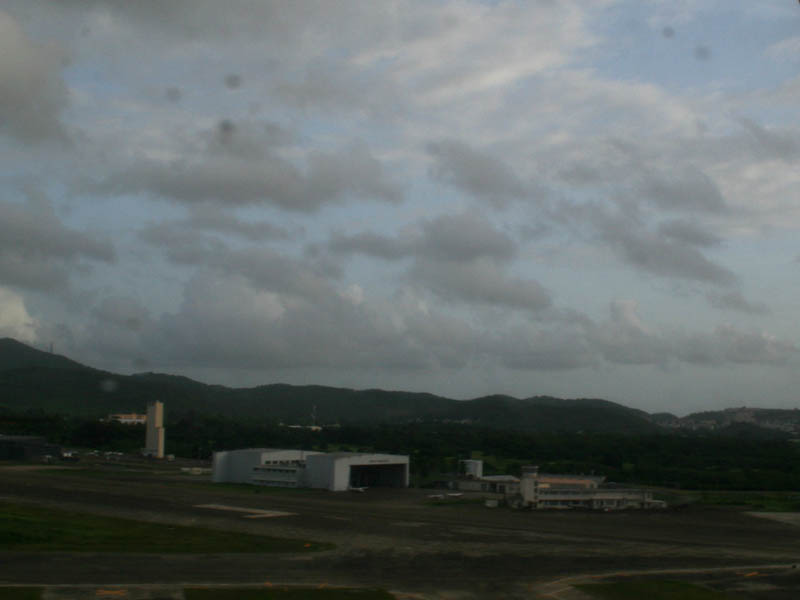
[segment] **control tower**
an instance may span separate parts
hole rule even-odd
[[[165,430],[163,426],[163,403],[159,401],[149,402],[147,408],[146,433],[145,447],[142,452],[146,456],[158,458],[164,458]]]

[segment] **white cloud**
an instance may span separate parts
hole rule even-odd
[[[772,59],[782,61],[797,62],[800,58],[800,36],[793,36],[772,44],[766,49],[765,54]]]
[[[32,343],[37,341],[37,323],[29,314],[22,296],[7,288],[0,287],[0,337],[10,337],[25,342]]]

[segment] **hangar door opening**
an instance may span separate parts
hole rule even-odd
[[[389,464],[385,465],[351,465],[350,470],[350,481],[349,485],[352,487],[395,487],[400,488],[405,487],[405,479],[406,465],[402,464]]]

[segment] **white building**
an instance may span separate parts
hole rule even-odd
[[[666,503],[653,499],[651,490],[603,486],[606,477],[589,475],[555,474],[540,473],[537,466],[523,466],[521,479],[508,475],[482,476],[482,469],[482,464],[470,464],[468,469],[462,468],[468,465],[459,465],[463,477],[450,483],[450,487],[465,492],[478,492],[502,495],[511,506],[536,509],[551,508],[583,508],[609,510],[632,508],[663,508]],[[461,463],[482,463],[478,460],[461,461]]]
[[[125,425],[130,425],[147,424],[147,414],[127,413],[117,413],[115,414],[109,414],[106,420],[108,422],[118,422]]]
[[[141,451],[145,456],[149,456],[157,458],[164,458],[165,430],[163,426],[163,403],[158,401],[148,403],[147,407],[146,426],[146,441],[145,448]]]
[[[352,488],[375,487],[407,487],[409,480],[409,456],[382,454],[337,452],[328,454],[314,451],[258,448],[218,452],[213,455],[212,482],[231,482],[284,487],[307,487],[327,489],[333,491],[345,491]]]
[[[518,493],[520,489],[520,479],[509,475],[489,475],[476,478],[470,478],[455,480],[449,485],[453,489],[465,492],[483,492],[509,495]]]
[[[536,509],[547,508],[583,508],[609,510],[615,510],[631,508],[662,508],[667,505],[662,501],[654,500],[651,491],[637,488],[602,487],[605,477],[593,476],[539,473],[538,467],[524,467],[518,496],[509,500],[514,505]]]
[[[459,473],[469,479],[481,479],[483,476],[483,461],[474,459],[466,459],[462,460],[459,460]]]

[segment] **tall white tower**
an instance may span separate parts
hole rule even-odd
[[[163,426],[163,402],[157,401],[148,403],[147,411],[146,434],[146,446],[143,450],[144,455],[159,458],[164,458],[165,430]]]

